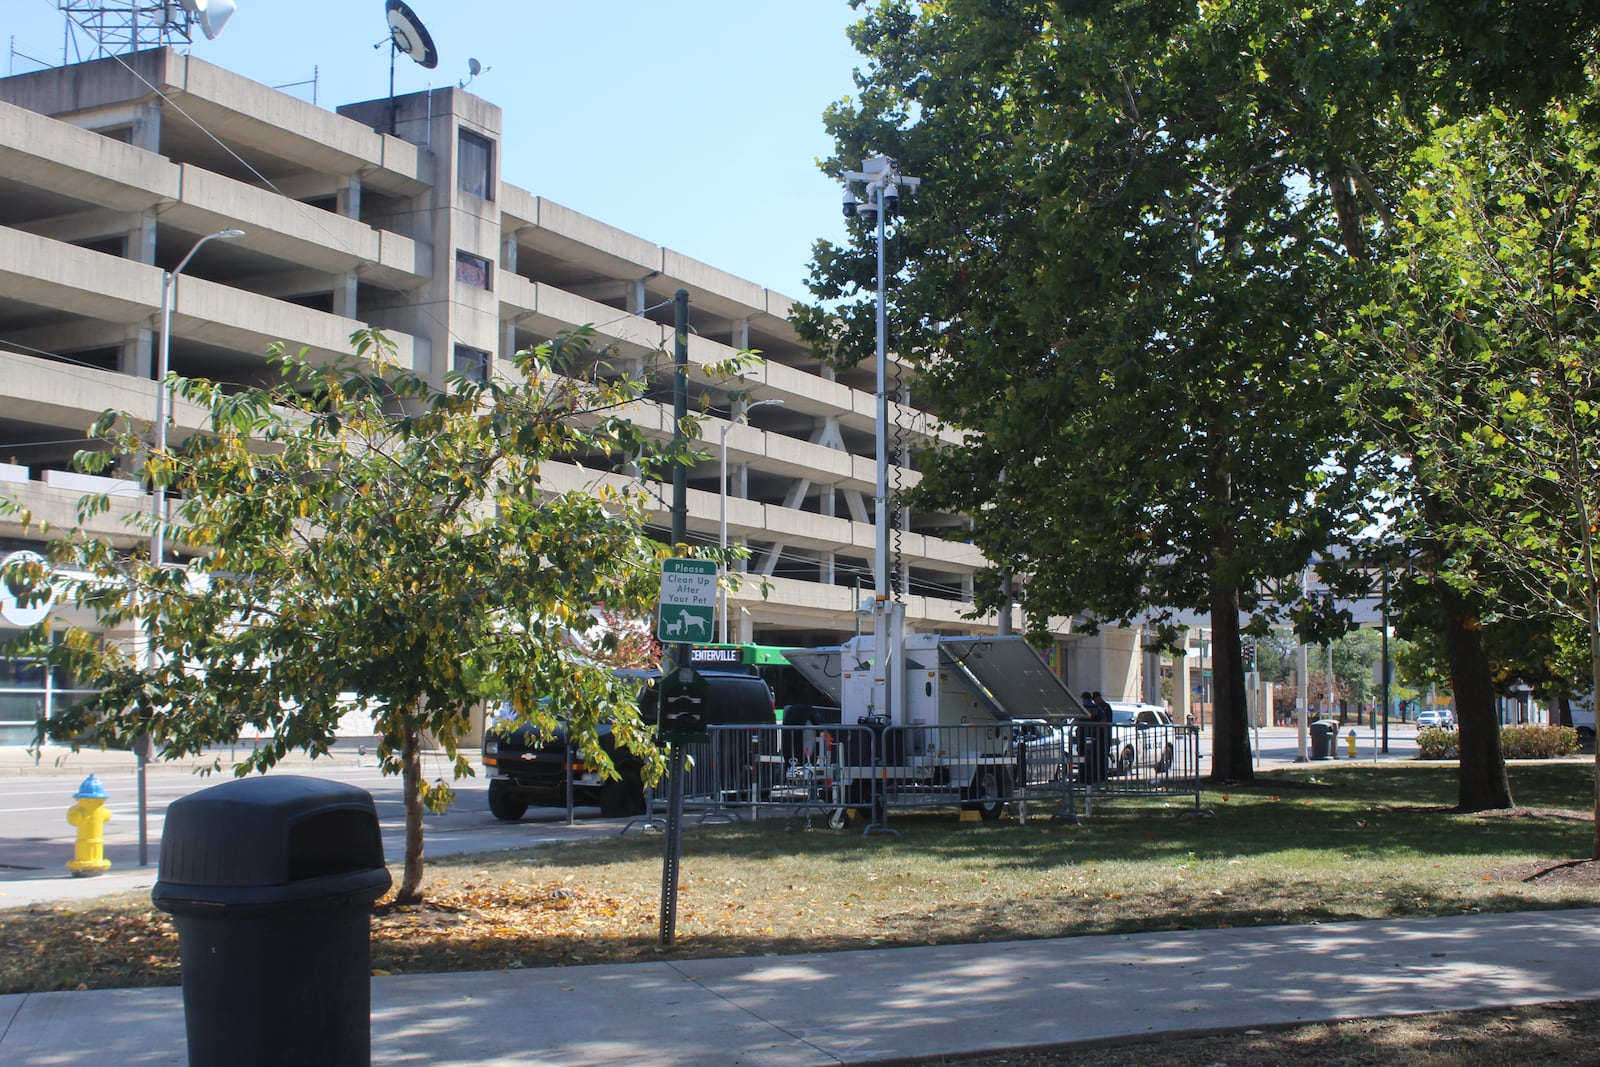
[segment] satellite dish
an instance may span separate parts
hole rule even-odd
[[[457,84],[459,88],[466,88],[479,75],[492,69],[483,66],[479,60],[469,57],[468,63],[469,71],[469,76]]]
[[[392,43],[395,50],[406,54],[425,69],[434,69],[438,63],[438,54],[430,35],[420,20],[403,0],[386,0],[386,16],[391,32]],[[230,0],[209,0],[212,4]]]
[[[198,22],[202,31],[208,39],[216,39],[236,10],[235,0],[181,0],[181,6],[190,17],[191,22]]]
[[[220,35],[224,27],[236,10],[235,0],[196,0],[201,5],[200,18],[201,28],[207,38],[214,40]]]

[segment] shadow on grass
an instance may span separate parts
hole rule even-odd
[[[1202,802],[1216,817],[1194,819],[1189,804],[1134,798],[1097,801],[1093,816],[1074,824],[1031,816],[1026,826],[1008,818],[996,823],[959,823],[954,811],[891,812],[889,824],[898,834],[864,836],[858,823],[838,831],[781,817],[719,825],[686,824],[682,855],[759,861],[805,854],[848,867],[876,862],[881,856],[914,854],[933,864],[978,859],[998,868],[1018,870],[1117,862],[1174,863],[1238,857],[1262,858],[1294,854],[1322,855],[1311,865],[1359,865],[1364,859],[1414,856],[1420,862],[1443,858],[1537,855],[1556,859],[1586,855],[1593,837],[1592,824],[1571,815],[1531,812],[1513,819],[1455,813],[1455,767],[1351,765],[1266,773],[1253,782],[1203,792]],[[1516,764],[1510,772],[1514,794],[1525,806],[1579,811],[1592,797],[1593,773],[1585,763]],[[661,853],[659,835],[544,846],[537,853],[572,868],[610,864]]]

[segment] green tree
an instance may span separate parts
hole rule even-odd
[[[1240,644],[1240,613],[1270,614],[1261,583],[1296,574],[1324,544],[1344,496],[1339,362],[1322,360],[1316,330],[1349,300],[1351,244],[1364,242],[1347,119],[1296,79],[1324,86],[1337,62],[1370,47],[1336,18],[1239,2],[1204,5],[896,0],[878,5],[852,32],[869,65],[858,77],[860,96],[827,114],[839,153],[823,165],[835,174],[880,151],[925,180],[894,229],[892,311],[898,352],[918,365],[917,391],[966,434],[962,445],[928,456],[915,503],[971,516],[969,535],[994,564],[977,588],[980,606],[997,606],[1013,587],[1035,626],[1054,614],[1074,616],[1091,626],[1161,612],[1208,611],[1218,644],[1213,774],[1220,779],[1252,778]],[[850,249],[819,245],[811,288],[841,314],[801,313],[801,330],[842,364],[871,352],[873,247],[864,229]]]
[[[1594,356],[1600,325],[1600,138],[1578,109],[1558,104],[1534,116],[1496,110],[1440,128],[1416,159],[1417,179],[1400,226],[1402,255],[1395,260],[1389,294],[1364,314],[1359,339],[1365,366],[1376,372],[1351,399],[1372,417],[1370,427],[1409,460],[1405,476],[1428,486],[1430,506],[1406,516],[1432,538],[1436,575],[1448,586],[1474,638],[1497,617],[1578,621],[1589,633],[1591,684],[1600,684],[1600,607],[1593,537],[1600,519],[1600,367]],[[1600,858],[1600,769],[1597,764],[1595,855]],[[1459,700],[1464,680],[1451,670]],[[1463,715],[1463,760],[1469,725]]]
[[[1339,691],[1350,703],[1353,714],[1363,705],[1377,703],[1381,700],[1377,672],[1381,654],[1381,635],[1376,629],[1360,628],[1346,634],[1332,644],[1334,673]]]
[[[603,762],[596,725],[610,717],[618,740],[641,754],[656,751],[632,704],[630,688],[584,645],[598,607],[635,619],[650,610],[664,549],[647,535],[639,483],[606,478],[606,468],[625,459],[647,475],[672,459],[623,417],[642,386],[637,380],[608,377],[581,333],[516,355],[514,375],[481,383],[454,376],[443,390],[393,364],[387,342],[375,331],[354,336],[356,360],[322,367],[279,353],[282,384],[234,392],[200,379],[174,379],[176,395],[208,413],[207,426],[165,453],[150,453],[144,424],[108,411],[91,431],[97,447],[81,457],[90,469],[144,458],[143,477],[177,494],[165,537],[189,557],[184,567],[123,550],[128,538],[92,536],[84,526],[109,505],[105,496],[83,500],[79,528],[49,541],[51,562],[66,601],[93,613],[95,630],[72,627],[52,643],[46,622],[29,635],[36,651],[62,663],[99,694],[48,723],[50,735],[70,739],[90,730],[106,745],[150,736],[166,758],[195,753],[253,726],[268,736],[236,771],[266,770],[292,749],[326,753],[341,715],[362,708],[374,716],[382,769],[402,776],[407,840],[399,902],[420,900],[423,875],[423,810],[450,802],[450,786],[425,779],[420,755],[425,733],[454,761],[454,778],[473,773],[458,749],[472,710],[487,698],[508,699],[522,721],[553,729],[551,708],[559,709],[577,743]],[[558,460],[600,467],[588,486],[557,493],[540,489],[541,467]],[[146,633],[155,655],[103,638],[132,630]],[[594,639],[602,653],[617,643],[616,631],[602,630]],[[148,515],[135,525],[148,536],[153,524]]]

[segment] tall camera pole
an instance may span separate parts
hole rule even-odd
[[[922,179],[902,174],[892,158],[880,154],[863,161],[861,171],[848,171],[841,175],[846,184],[842,208],[846,216],[875,215],[877,268],[876,273],[876,442],[874,612],[874,665],[881,678],[882,694],[874,693],[875,710],[893,722],[902,721],[903,686],[895,683],[899,670],[903,618],[901,606],[890,590],[890,535],[887,436],[888,414],[885,242],[888,216],[898,211],[900,188],[915,189]],[[851,183],[863,183],[866,203],[857,200]]]

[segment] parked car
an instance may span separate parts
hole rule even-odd
[[[1596,742],[1595,718],[1592,701],[1586,693],[1571,700],[1570,709],[1572,726],[1576,731],[1580,747],[1593,750]]]
[[[1047,785],[1059,781],[1067,774],[1076,756],[1071,751],[1067,731],[1061,724],[1042,720],[1012,719],[1013,743],[1019,753],[1022,770],[1018,773],[1026,786],[1033,787]]]
[[[1420,729],[1426,728],[1455,729],[1455,723],[1453,712],[1446,708],[1431,708],[1422,710],[1417,714],[1417,726]]]
[[[645,803],[641,756],[615,745],[609,723],[598,728],[599,746],[612,761],[618,777],[607,779],[580,749],[569,753],[564,729],[541,735],[535,728],[503,721],[486,729],[481,759],[488,773],[488,806],[495,817],[509,822],[521,819],[531,805],[566,807],[569,772],[574,805],[599,805],[602,816],[613,817],[644,813]],[[773,692],[763,679],[750,673],[700,671],[708,686],[705,704],[707,725],[775,723]],[[647,723],[656,722],[657,684],[652,676],[639,696],[640,717]]]
[[[1113,716],[1113,737],[1111,774],[1128,775],[1139,769],[1151,774],[1164,774],[1170,771],[1174,762],[1175,723],[1165,709],[1151,704],[1119,702],[1112,701],[1111,705]]]

